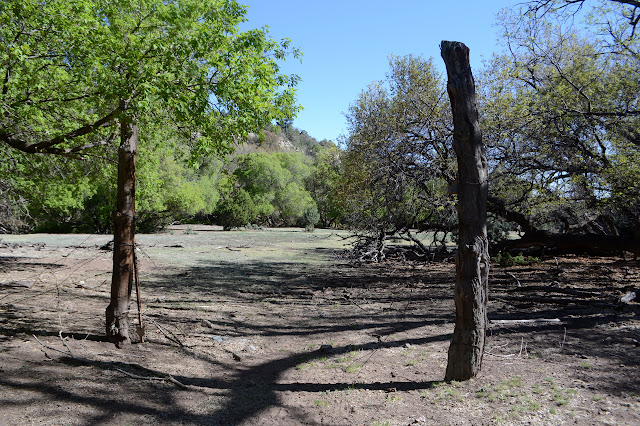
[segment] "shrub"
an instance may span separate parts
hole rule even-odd
[[[320,216],[317,208],[315,204],[313,204],[304,211],[301,218],[301,222],[304,227],[306,231],[311,232],[313,231],[315,226],[320,220]]]
[[[228,230],[246,225],[255,221],[258,211],[248,192],[239,188],[233,196],[229,197],[220,203],[215,214],[217,224],[223,226],[224,230]]]
[[[540,263],[540,259],[536,257],[529,256],[525,256],[521,253],[514,257],[508,252],[501,252],[496,256],[490,259],[500,266],[519,266],[535,264]]]

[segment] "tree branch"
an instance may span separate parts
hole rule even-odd
[[[12,147],[26,153],[45,153],[61,155],[71,155],[92,148],[105,145],[109,143],[110,139],[69,148],[61,148],[56,146],[70,140],[93,133],[99,128],[104,126],[117,117],[122,110],[118,107],[102,118],[93,123],[87,124],[77,129],[44,142],[30,143],[19,138],[12,134],[8,133],[3,129],[0,129],[0,140],[6,143]]]

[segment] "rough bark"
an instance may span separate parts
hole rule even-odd
[[[135,216],[135,169],[137,152],[138,130],[136,122],[132,118],[123,117],[120,122],[121,126],[121,140],[118,155],[117,207],[114,216],[114,234],[113,267],[110,304],[106,309],[106,332],[108,340],[120,347],[131,342],[129,334],[129,312],[134,273],[134,259],[133,252],[135,244],[134,220]]]
[[[448,362],[445,381],[467,380],[477,375],[481,368],[485,343],[487,320],[486,307],[487,303],[489,260],[486,221],[487,214],[486,210],[488,191],[487,180],[488,170],[486,157],[484,151],[476,104],[475,86],[469,62],[469,50],[463,43],[443,41],[441,45],[441,54],[446,66],[448,79],[447,90],[450,98],[453,116],[454,130],[453,146],[457,157],[458,171],[458,203],[459,237],[456,259],[456,282],[454,290],[454,298],[456,310],[456,319],[454,333],[448,354]]]

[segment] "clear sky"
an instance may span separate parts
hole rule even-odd
[[[391,54],[398,55],[412,54],[436,58],[436,63],[442,63],[439,46],[441,40],[460,41],[470,47],[470,60],[473,69],[480,69],[483,59],[489,59],[498,48],[497,41],[500,31],[496,24],[496,15],[502,8],[516,6],[521,0],[297,0],[239,0],[249,7],[247,17],[249,21],[242,29],[259,28],[267,24],[271,36],[276,39],[289,38],[303,53],[302,63],[291,57],[283,66],[283,72],[298,74],[302,79],[298,87],[298,101],[304,108],[294,121],[294,126],[307,132],[318,140],[326,139],[337,141],[339,136],[347,133],[344,112],[370,82],[384,79],[388,68],[388,58]]]

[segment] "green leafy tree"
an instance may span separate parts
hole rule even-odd
[[[343,153],[336,145],[331,142],[325,141],[324,145],[318,144],[314,150],[315,158],[312,172],[306,182],[306,187],[315,201],[320,218],[319,221],[322,227],[329,227],[340,222],[342,218],[343,214],[338,201],[338,190],[342,175],[341,171],[342,167],[342,157]]]
[[[277,152],[273,153],[256,152],[239,156],[236,160],[235,170],[233,171],[234,185],[245,190],[251,197],[258,210],[259,221],[273,226],[281,225],[294,226],[305,210],[315,204],[311,195],[305,188],[305,182],[311,174],[311,167],[303,154],[294,152]]]
[[[507,14],[502,17],[506,54],[495,56],[484,80],[483,108],[486,112],[484,123],[492,166],[492,196],[489,204],[494,213],[518,223],[531,237],[561,232],[614,235],[620,232],[630,234],[640,229],[637,156],[639,144],[636,131],[639,123],[640,64],[635,23],[629,21],[629,7],[615,1],[586,3],[595,5],[581,25],[573,25],[567,18],[569,2],[530,2],[532,7],[525,15]],[[600,246],[625,247],[619,240],[611,239],[609,245],[602,239],[597,242]]]
[[[0,115],[0,141],[24,152],[79,156],[91,149],[112,144],[119,137],[117,210],[114,223],[114,269],[106,329],[109,339],[119,345],[130,342],[128,320],[133,264],[135,201],[135,168],[138,146],[139,123],[163,121],[194,146],[193,153],[228,152],[234,139],[242,136],[249,129],[261,128],[274,119],[284,119],[295,114],[293,87],[298,77],[282,75],[277,62],[291,52],[288,41],[276,42],[263,30],[238,31],[239,24],[244,21],[245,8],[232,0],[142,0],[134,2],[116,0],[42,1],[34,0],[7,0],[0,3],[0,88],[2,111]]]
[[[444,95],[444,84],[432,60],[410,56],[390,58],[390,69],[385,82],[372,83],[351,106],[348,113],[349,135],[346,141],[347,149],[343,158],[343,170],[339,194],[347,225],[363,233],[363,252],[379,260],[383,259],[384,242],[389,235],[401,234],[419,244],[419,240],[413,238],[410,229],[451,231],[453,222],[447,219],[454,213],[453,199],[447,193],[448,184],[455,180],[455,157],[451,148],[451,126],[447,111],[448,103]]]

